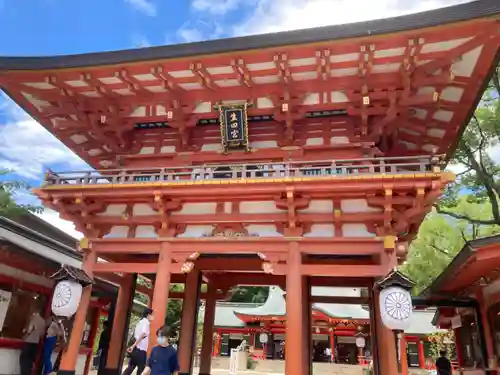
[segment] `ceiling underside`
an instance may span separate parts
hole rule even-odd
[[[340,142],[373,144],[387,155],[429,154],[433,152],[450,153],[475,104],[497,56],[500,42],[498,27],[494,19],[482,19],[434,28],[377,36],[215,55],[193,56],[187,58],[80,68],[28,71],[0,71],[0,87],[44,126],[81,157],[97,169],[115,166],[117,154],[148,154],[152,150],[143,137],[148,132],[161,132],[167,137],[183,139],[188,132],[191,137],[205,139],[207,135],[203,122],[217,121],[219,114],[214,105],[247,101],[252,103],[248,116],[270,116],[258,125],[250,123],[250,138],[268,126],[295,130],[288,142],[293,145],[301,128],[327,123],[346,128],[349,136]],[[331,117],[311,118],[312,112],[340,111]],[[144,124],[162,123],[161,129],[148,130],[137,126]],[[181,151],[180,147],[175,148],[161,147],[165,155]]]

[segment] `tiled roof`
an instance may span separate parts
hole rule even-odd
[[[227,327],[240,328],[245,326],[244,322],[237,318],[236,314],[259,316],[278,316],[286,314],[286,304],[283,290],[277,286],[271,286],[268,299],[264,304],[224,303],[218,303],[216,307],[215,327]],[[311,307],[317,309],[332,317],[350,319],[366,320],[370,319],[369,311],[360,305],[339,304],[315,303]],[[432,325],[432,320],[434,315],[434,311],[430,311],[414,310],[410,327],[406,332],[409,334],[421,334],[425,335],[441,331]],[[311,295],[322,296],[360,296],[360,290],[351,288],[313,287],[311,291]]]
[[[91,277],[88,276],[84,270],[68,265],[64,265],[54,274],[50,278],[56,281],[61,281],[69,278],[70,279],[80,282],[84,286],[90,285],[94,283]]]

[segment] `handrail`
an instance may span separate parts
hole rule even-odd
[[[224,179],[259,179],[283,177],[301,177],[364,174],[405,174],[431,171],[433,166],[438,166],[443,158],[433,155],[424,155],[426,156],[389,157],[354,159],[307,161],[273,161],[262,163],[208,164],[198,165],[188,165],[176,167],[129,169],[117,169],[82,171],[71,171],[56,173],[49,170],[45,176],[45,186],[50,185],[75,184],[80,185],[140,183],[149,182]]]

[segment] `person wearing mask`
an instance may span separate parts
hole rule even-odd
[[[43,350],[43,363],[44,367],[43,371],[43,375],[47,375],[53,372],[52,354],[56,346],[58,337],[62,336],[60,324],[53,316],[50,320],[49,326],[46,333]]]
[[[150,326],[150,322],[153,318],[153,310],[147,307],[143,312],[141,319],[135,328],[133,337],[134,341],[132,345],[127,350],[130,357],[128,365],[122,375],[131,375],[133,371],[137,368],[137,375],[141,375],[146,367],[148,345],[148,341]]]
[[[147,365],[141,375],[178,375],[179,367],[177,352],[175,348],[169,344],[170,331],[167,326],[164,326],[157,331],[157,341],[158,345],[153,348],[150,356],[147,362]]]
[[[450,360],[446,357],[446,350],[441,350],[440,352],[440,356],[436,361],[436,366],[437,374],[440,375],[451,375],[452,373],[452,368]]]
[[[27,328],[23,330],[23,346],[19,357],[20,371],[21,375],[31,375],[33,367],[36,358],[39,342],[43,337],[45,330],[45,320],[41,316],[39,311],[35,311],[32,315]]]

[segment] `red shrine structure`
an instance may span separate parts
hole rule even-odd
[[[71,220],[85,236],[79,245],[84,255],[83,268],[90,277],[118,274],[122,277],[112,329],[112,342],[123,342],[135,273],[154,280],[152,303],[155,316],[152,333],[165,321],[170,283],[184,282],[185,290],[179,348],[180,374],[191,374],[198,299],[206,299],[204,331],[212,333],[216,301],[221,291],[238,284],[279,285],[286,293],[286,375],[311,374],[311,304],[316,302],[311,286],[343,286],[371,288],[405,258],[408,245],[435,200],[454,176],[441,170],[443,157],[450,156],[482,93],[498,57],[500,3],[495,0],[482,0],[452,7],[390,19],[296,31],[160,47],[69,56],[0,58],[0,85],[3,91],[92,167],[93,171],[47,172],[46,183],[35,192],[47,206],[58,211],[63,219]],[[382,375],[406,372],[405,356],[397,356],[393,333],[381,323],[377,290],[368,295],[376,372]],[[59,374],[75,374],[75,365],[91,294],[91,286],[85,288]],[[199,374],[209,375],[213,335],[204,334]],[[109,373],[119,373],[124,344],[111,347],[106,363]],[[332,296],[328,303],[359,303],[358,299]],[[199,295],[201,282],[209,284],[207,294]]]

